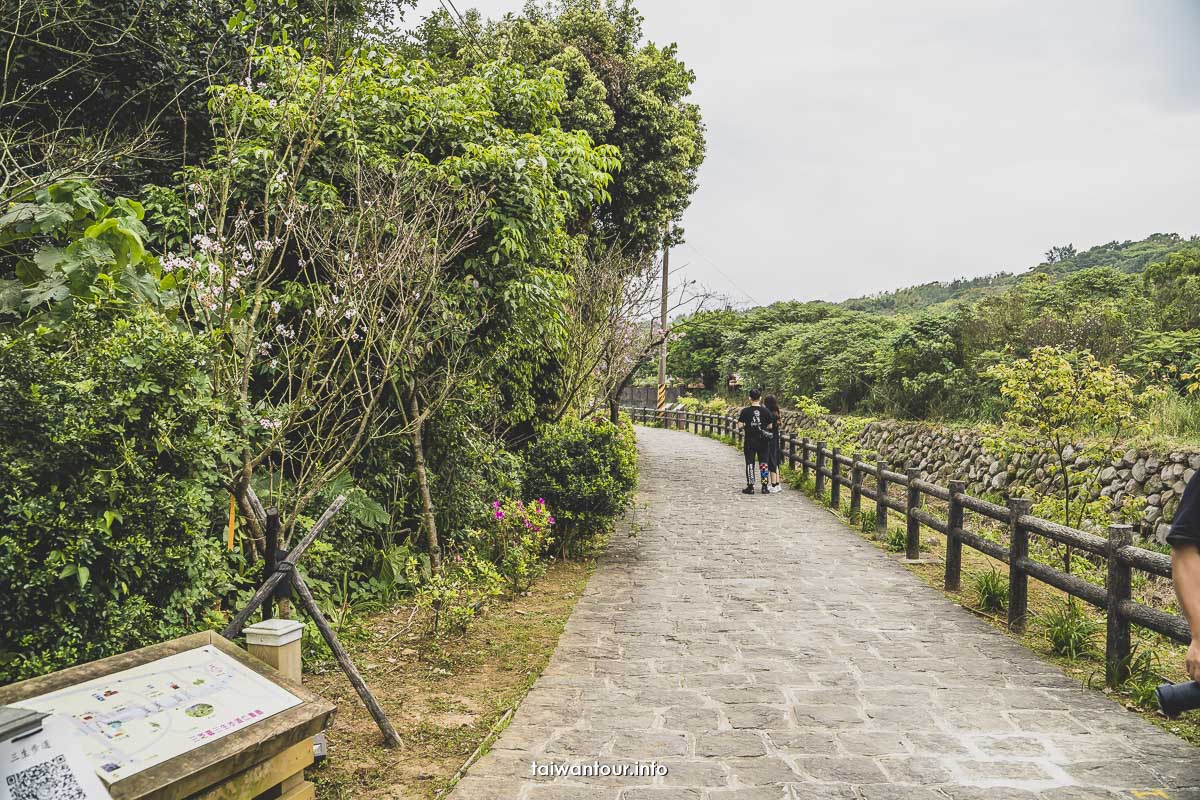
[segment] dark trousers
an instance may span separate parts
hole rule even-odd
[[[767,478],[761,476],[761,471],[766,468],[768,460],[768,444],[764,442],[753,442],[747,441],[743,447],[746,469],[746,481],[748,486],[753,486],[756,480],[760,478],[763,485],[767,485]]]

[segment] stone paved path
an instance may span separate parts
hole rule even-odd
[[[618,532],[580,600],[548,667],[490,753],[474,765],[450,797],[454,800],[496,799],[667,800],[877,798],[881,800],[1149,798],[1200,798],[1200,764],[1200,751],[1079,685],[924,584],[797,492],[749,497],[737,494],[741,454],[716,442],[682,432],[639,428],[643,478],[631,537]],[[634,766],[655,760],[669,769],[664,777],[535,777],[533,764]]]

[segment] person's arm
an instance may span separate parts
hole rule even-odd
[[[1186,673],[1194,680],[1200,680],[1200,546],[1193,542],[1182,542],[1172,545],[1172,576],[1180,609],[1188,621],[1191,631],[1191,642],[1186,657]]]

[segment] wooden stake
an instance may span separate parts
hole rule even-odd
[[[384,711],[357,670],[335,633],[321,612],[311,592],[299,572],[293,574],[293,585],[303,605],[332,651],[338,663],[378,725],[384,737],[385,745],[389,747],[397,747],[401,745],[401,740]]]

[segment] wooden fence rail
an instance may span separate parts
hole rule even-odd
[[[1185,645],[1192,640],[1185,618],[1138,603],[1132,599],[1132,573],[1134,569],[1171,579],[1170,556],[1133,545],[1130,525],[1110,525],[1106,538],[1030,515],[1029,500],[1012,498],[1003,506],[966,494],[964,481],[954,480],[944,487],[922,479],[914,466],[895,472],[885,460],[871,464],[790,432],[782,438],[781,455],[792,469],[799,469],[805,480],[812,471],[818,497],[840,507],[841,488],[849,489],[851,510],[858,513],[862,496],[876,503],[875,532],[880,539],[887,533],[889,508],[905,519],[905,551],[908,560],[918,560],[921,527],[932,529],[947,538],[943,585],[949,591],[961,588],[961,549],[964,545],[1009,565],[1008,625],[1012,631],[1024,631],[1027,622],[1028,581],[1031,577],[1105,611],[1107,623],[1105,652],[1106,680],[1111,687],[1121,684],[1128,677],[1131,652],[1131,625],[1147,628]],[[634,421],[710,435],[721,435],[741,444],[745,438],[734,416],[636,407],[626,409]],[[1104,559],[1108,565],[1105,585],[1101,586],[1029,558],[1030,536],[1042,537]],[[963,517],[967,511],[1007,526],[1009,542],[1006,546],[967,529]],[[945,520],[923,507],[923,498],[933,498],[949,505]],[[892,486],[904,487],[905,500],[890,496]],[[869,477],[875,485],[863,483]]]

